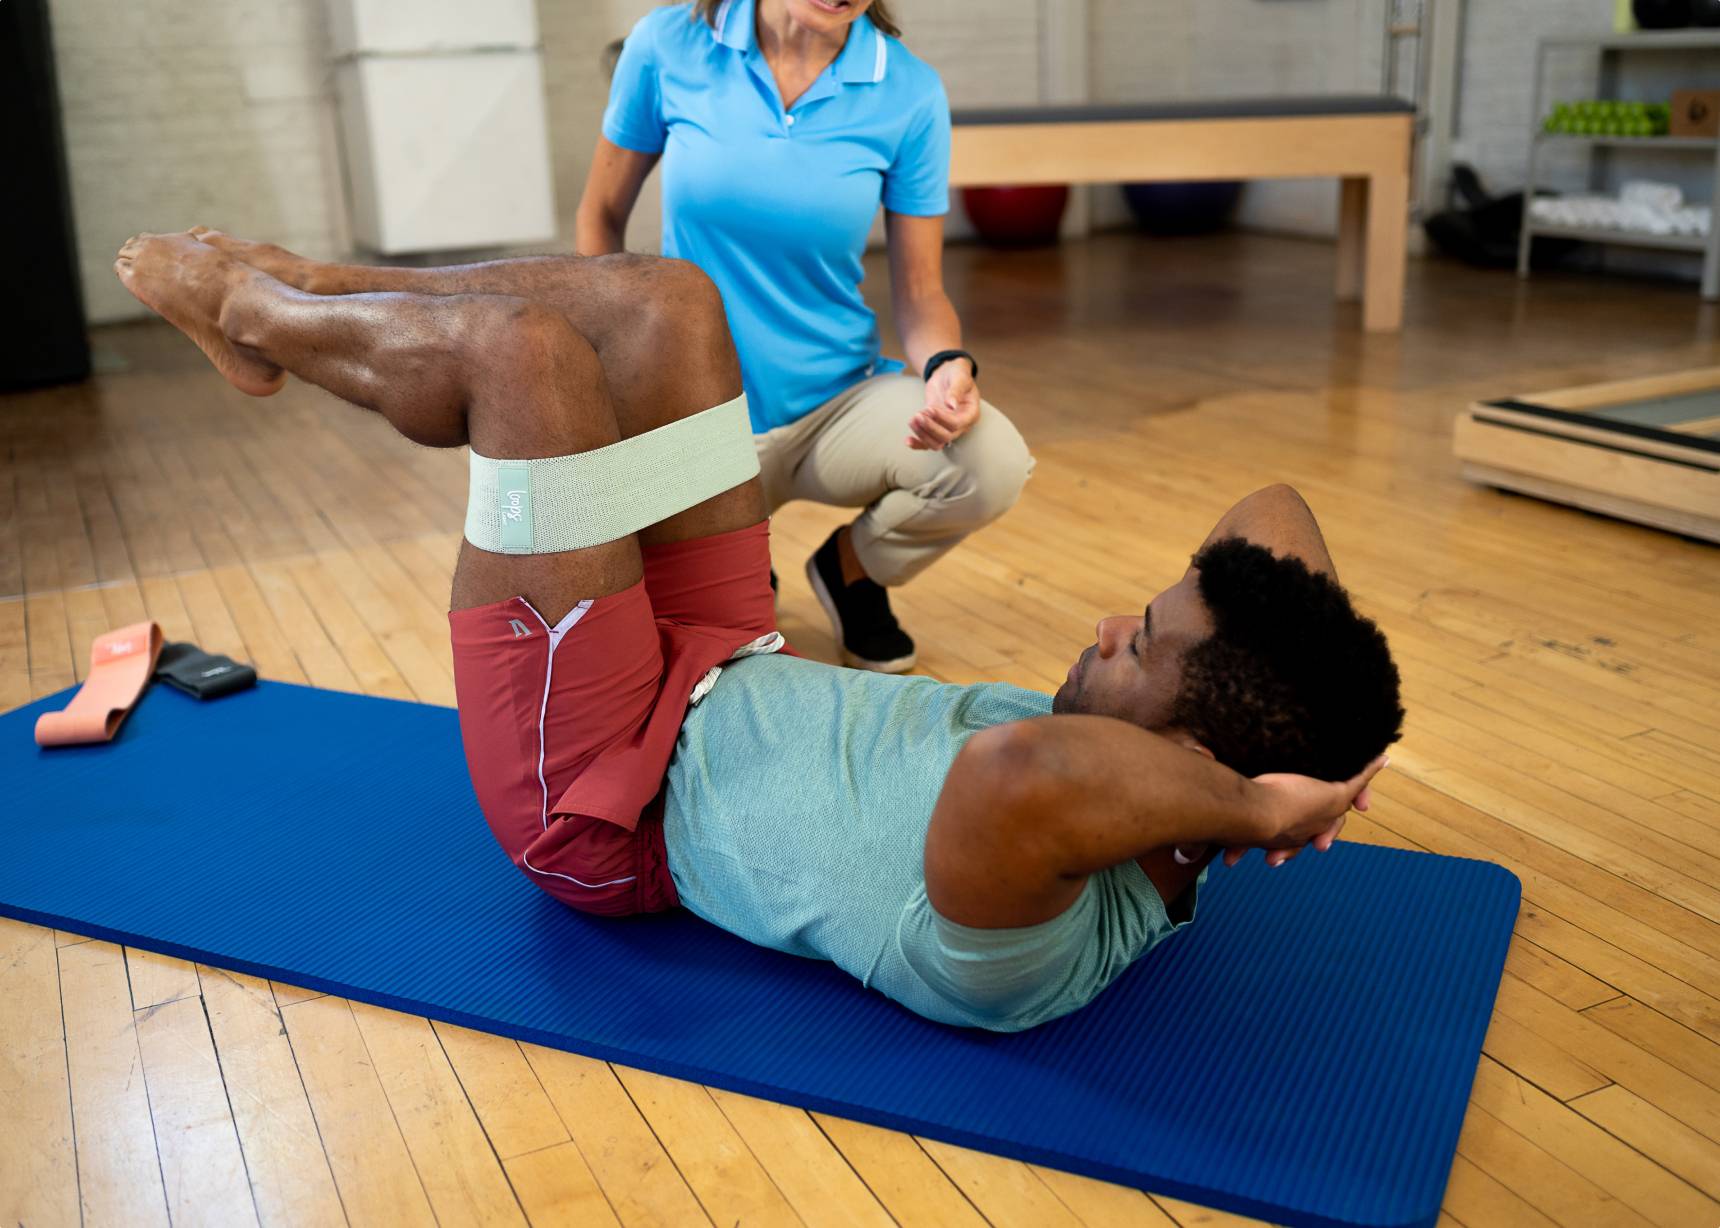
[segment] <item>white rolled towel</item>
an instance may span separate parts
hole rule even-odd
[[[1676,184],[1647,180],[1626,180],[1619,191],[1619,199],[1628,204],[1640,205],[1664,213],[1671,213],[1683,207],[1684,199],[1681,188]]]
[[[1618,199],[1602,196],[1573,196],[1534,199],[1530,208],[1533,219],[1550,225],[1578,229],[1609,229],[1660,236],[1675,235],[1706,235],[1712,223],[1712,208],[1705,205],[1664,208],[1665,195],[1660,195],[1651,202],[1638,199]]]

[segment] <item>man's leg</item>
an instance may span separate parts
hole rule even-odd
[[[441,296],[504,295],[540,304],[563,314],[595,352],[603,369],[613,411],[622,437],[632,436],[729,401],[741,392],[740,371],[719,296],[708,278],[687,262],[630,254],[591,258],[572,256],[526,257],[439,268],[372,267],[312,261],[277,247],[199,228],[191,232],[203,241],[305,293],[327,296],[388,292]],[[641,532],[640,542],[650,545],[725,532],[759,522],[767,513],[751,482]]]
[[[135,239],[122,249],[115,269],[130,291],[194,339],[229,379],[246,391],[267,391],[285,370],[351,403],[381,413],[407,438],[429,447],[470,445],[485,455],[521,459],[563,456],[602,447],[622,438],[594,351],[561,314],[522,299],[487,295],[432,297],[392,293],[323,298],[302,293],[184,234]],[[456,610],[522,595],[553,622],[579,601],[621,591],[642,575],[638,543],[631,537],[585,549],[537,556],[485,553],[463,543],[451,601]]]

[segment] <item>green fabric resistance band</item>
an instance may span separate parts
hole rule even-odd
[[[466,539],[479,549],[502,554],[552,553],[584,548],[619,539],[756,477],[759,469],[744,394],[724,404],[608,446],[569,456],[528,460],[498,460],[471,452]]]

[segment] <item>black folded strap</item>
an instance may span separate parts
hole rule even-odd
[[[251,666],[236,662],[224,655],[210,654],[191,643],[169,643],[162,650],[154,677],[165,682],[186,693],[203,700],[222,697],[254,685],[257,679],[255,671]]]

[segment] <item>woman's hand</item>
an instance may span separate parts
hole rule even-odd
[[[910,433],[906,441],[909,447],[919,450],[940,450],[956,440],[977,422],[980,412],[980,396],[970,360],[955,356],[937,366],[927,384],[925,407],[910,419]]]
[[[1254,783],[1268,790],[1268,806],[1274,817],[1269,827],[1275,834],[1258,846],[1267,849],[1268,866],[1283,865],[1311,843],[1318,851],[1327,852],[1341,831],[1349,810],[1367,811],[1371,800],[1371,780],[1390,760],[1382,754],[1347,782],[1328,782],[1293,774],[1267,774],[1254,778]],[[1224,852],[1225,865],[1234,866],[1247,850],[1233,847]]]

